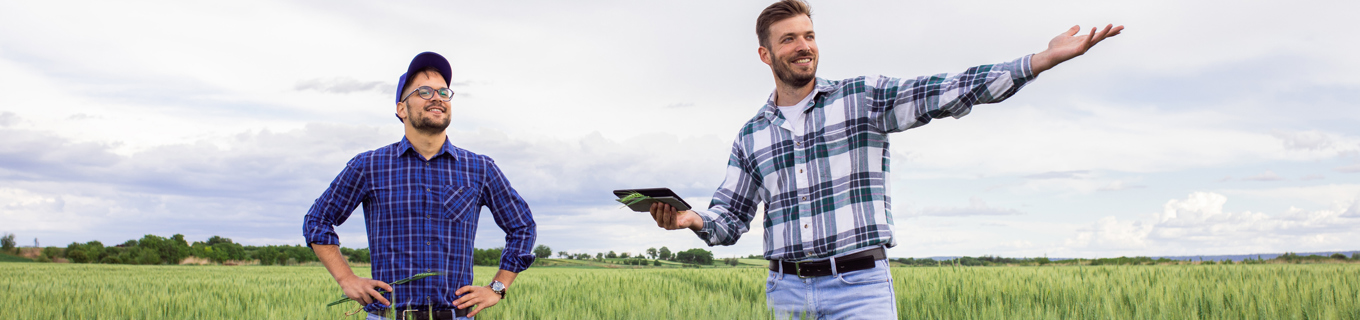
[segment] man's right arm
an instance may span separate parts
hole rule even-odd
[[[760,202],[759,192],[763,179],[752,169],[754,165],[749,162],[742,148],[743,135],[738,135],[733,145],[733,150],[729,160],[727,174],[724,181],[714,194],[712,202],[707,210],[700,209],[677,212],[671,206],[663,204],[654,204],[650,211],[658,226],[670,230],[685,228],[690,229],[709,245],[733,245],[749,228],[749,224],[754,219],[756,205]]]
[[[339,245],[325,245],[313,244],[312,248],[319,259],[340,286],[345,295],[351,299],[359,302],[365,306],[376,301],[389,306],[391,302],[376,291],[375,287],[381,288],[389,292],[394,292],[393,288],[385,282],[359,277],[353,273],[339,249]]]
[[[389,301],[376,292],[375,287],[380,287],[392,293],[392,287],[380,281],[358,277],[350,269],[339,249],[339,239],[333,227],[343,223],[366,196],[365,189],[366,180],[362,171],[362,154],[352,159],[321,196],[316,200],[304,219],[304,238],[322,263],[341,287],[346,296],[365,305],[378,301],[386,305],[390,305]]]

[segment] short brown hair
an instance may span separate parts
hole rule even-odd
[[[756,31],[760,45],[768,48],[769,29],[772,24],[785,19],[799,15],[806,15],[811,19],[811,9],[809,5],[801,0],[782,0],[766,7],[757,18]]]

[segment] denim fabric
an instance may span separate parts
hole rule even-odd
[[[389,319],[371,313],[367,313],[365,320],[387,320]],[[453,319],[457,320],[472,320],[475,318],[471,317],[458,317]]]
[[[767,303],[778,319],[896,319],[898,315],[896,305],[895,294],[887,260],[877,260],[875,268],[836,274],[820,277],[805,278],[771,271],[766,283]]]

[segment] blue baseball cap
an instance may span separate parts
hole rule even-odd
[[[444,78],[446,85],[450,85],[451,81],[450,77],[451,73],[451,68],[449,63],[445,58],[438,54],[433,52],[424,52],[415,56],[410,63],[406,72],[401,75],[397,84],[396,96],[395,103],[400,103],[403,97],[401,93],[416,71],[428,67],[435,67]]]

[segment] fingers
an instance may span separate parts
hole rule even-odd
[[[1100,32],[1099,36],[1093,38],[1095,39],[1087,44],[1087,49],[1093,46],[1097,43],[1105,39],[1105,38],[1112,37],[1118,34],[1123,28],[1123,26],[1115,27],[1111,24],[1108,24],[1105,29]]]
[[[477,304],[475,309],[470,312],[469,312],[468,316],[469,318],[473,317],[482,310],[490,306],[482,304]]]
[[[466,286],[458,289],[459,294],[467,293],[452,303],[459,309],[466,309],[474,306],[478,306],[478,311],[484,308],[496,304],[494,298],[499,297],[490,291],[490,289],[484,287]],[[469,316],[475,315],[475,311],[469,314]],[[486,289],[485,292],[480,289]]]
[[[360,292],[356,294],[347,294],[351,300],[359,302],[363,305],[367,305],[372,303],[371,296],[364,292]]]
[[[371,288],[367,289],[367,294],[376,299],[369,299],[365,296],[365,300],[380,302],[384,305],[390,306],[391,305],[390,301],[389,301],[378,292],[374,289]],[[391,292],[390,290],[387,292]],[[369,303],[364,303],[367,304]]]
[[[678,229],[675,222],[677,221],[675,208],[665,203],[656,202],[651,205],[650,211],[652,216],[657,223],[657,226],[669,230]]]
[[[395,292],[394,288],[390,285],[382,281],[376,280],[372,280],[372,286],[375,286],[383,289],[387,291],[388,292]]]
[[[1076,35],[1076,33],[1081,30],[1080,29],[1079,25],[1075,25],[1072,27],[1067,31],[1063,33],[1064,36],[1068,36],[1068,37]]]
[[[665,223],[664,225],[662,211],[660,207],[660,203],[654,203],[651,205],[650,212],[658,227],[665,228]]]

